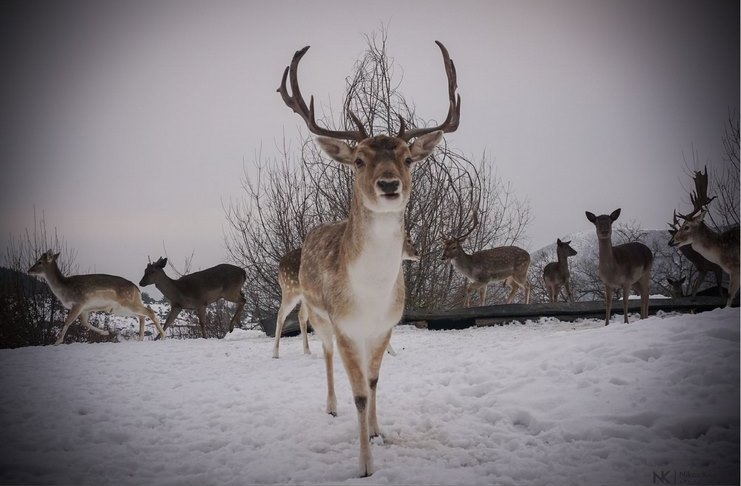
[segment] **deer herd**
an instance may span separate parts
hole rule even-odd
[[[321,127],[315,120],[313,95],[307,105],[298,85],[298,66],[309,47],[298,50],[284,72],[278,91],[284,103],[303,119],[322,151],[330,158],[355,172],[348,218],[319,226],[309,232],[301,247],[286,254],[278,264],[278,281],[283,295],[277,317],[273,358],[279,358],[279,342],[285,318],[300,302],[299,319],[304,352],[308,354],[307,321],[322,344],[327,378],[326,413],[337,415],[333,376],[333,358],[335,342],[352,389],[357,416],[359,447],[359,476],[370,476],[374,471],[370,440],[381,434],[376,413],[376,398],[381,364],[394,327],[401,319],[406,297],[402,261],[420,259],[405,229],[405,210],[413,190],[412,169],[426,160],[447,133],[455,132],[459,125],[461,107],[454,64],[442,42],[436,42],[442,54],[448,86],[448,113],[440,126],[408,129],[403,118],[397,134],[370,136],[360,119],[352,111],[347,113],[356,129],[337,131]],[[160,338],[183,309],[196,310],[202,333],[206,337],[206,306],[222,298],[238,305],[228,327],[232,330],[246,302],[242,289],[247,275],[243,269],[226,263],[173,280],[165,274],[166,257],[146,265],[140,286],[156,285],[172,307],[162,327],[153,311],[142,303],[139,287],[120,277],[99,274],[63,276],[56,262],[59,255],[49,250],[27,272],[44,277],[55,295],[69,311],[56,343],[61,344],[70,325],[79,317],[82,326],[103,335],[109,332],[90,325],[87,314],[98,311],[139,317],[139,340],[144,338],[145,318],[152,320]],[[700,271],[691,291],[694,296],[707,271],[715,273],[719,288],[723,271],[731,276],[726,303],[728,307],[739,288],[739,228],[717,234],[704,223],[708,212],[707,173],[696,172],[692,198],[693,210],[679,221],[675,212],[670,241]],[[442,242],[442,258],[467,280],[464,306],[470,306],[472,294],[478,291],[478,304],[485,305],[488,284],[500,281],[511,288],[506,303],[510,303],[521,288],[525,305],[530,301],[531,285],[527,279],[531,260],[529,252],[515,246],[504,246],[467,254],[462,245],[479,223],[475,209],[470,227],[456,235],[447,235]],[[612,245],[612,228],[620,213],[620,208],[607,215],[585,214],[595,226],[599,248],[598,275],[605,287],[606,326],[609,322],[614,288],[623,290],[624,321],[628,322],[627,296],[632,288],[641,296],[640,317],[647,318],[653,254],[647,246],[636,242]],[[557,261],[546,264],[542,277],[549,302],[556,302],[564,288],[567,300],[573,303],[568,258],[577,254],[568,241],[556,240]],[[668,282],[680,296],[683,277]]]

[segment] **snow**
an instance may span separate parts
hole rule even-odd
[[[384,357],[379,385],[378,414],[385,437],[372,445],[376,473],[368,479],[355,478],[358,454],[356,415],[347,379],[338,358],[335,363],[339,415],[334,418],[324,413],[326,388],[320,341],[311,339],[313,356],[303,355],[300,336],[282,340],[280,360],[271,359],[273,340],[258,331],[235,330],[223,340],[209,339],[83,344],[0,350],[0,366],[2,370],[0,483],[55,483],[89,485],[402,484],[594,485],[655,484],[657,477],[692,480],[691,484],[738,484],[739,450],[739,309],[719,309],[696,315],[659,315],[625,325],[618,314],[607,328],[597,319],[569,323],[552,320],[452,331],[430,331],[402,325],[396,328],[391,342],[399,355]]]

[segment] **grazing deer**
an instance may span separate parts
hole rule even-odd
[[[570,284],[570,274],[568,264],[568,257],[578,254],[570,245],[570,241],[563,242],[557,238],[557,262],[550,262],[544,267],[543,274],[543,278],[550,302],[556,302],[560,293],[562,287],[565,287],[567,296],[569,302],[574,302]]]
[[[676,280],[669,277],[665,278],[669,284],[671,288],[670,290],[670,294],[673,299],[684,297],[685,293],[683,287],[686,277],[682,276],[680,279]]]
[[[350,209],[346,220],[319,226],[310,231],[303,242],[299,275],[302,305],[306,305],[309,320],[323,345],[328,387],[327,412],[336,415],[332,362],[334,337],[351,386],[357,413],[360,451],[359,458],[359,474],[366,477],[374,473],[369,439],[380,434],[376,413],[376,393],[380,367],[393,328],[401,319],[405,297],[405,288],[402,263],[402,250],[405,238],[404,213],[412,191],[411,168],[430,154],[442,139],[443,133],[457,130],[460,113],[460,97],[456,97],[456,75],[454,66],[445,47],[437,41],[442,53],[448,80],[449,110],[445,121],[437,127],[407,129],[402,118],[397,136],[369,136],[360,120],[349,110],[348,114],[358,130],[336,131],[319,127],[315,122],[313,96],[308,107],[301,94],[297,77],[298,64],[307,51],[308,46],[296,52],[289,67],[284,72],[279,91],[285,103],[304,120],[321,148],[330,158],[353,169],[354,177]],[[292,94],[288,93],[286,82],[289,76]],[[343,140],[356,142],[352,146]]]
[[[148,264],[139,285],[143,287],[153,283],[170,303],[171,308],[163,327],[165,331],[183,309],[194,309],[197,314],[202,333],[202,337],[206,339],[206,326],[207,322],[206,309],[208,305],[222,298],[239,305],[229,324],[229,332],[232,331],[246,302],[242,289],[246,279],[246,272],[241,268],[228,264],[222,264],[200,271],[186,275],[174,280],[167,276],[164,270],[168,258],[159,258],[156,262]]]
[[[279,358],[279,345],[285,320],[290,313],[301,300],[301,292],[299,282],[299,272],[301,257],[301,247],[289,252],[280,259],[278,270],[278,282],[281,289],[281,302],[276,321],[273,358]],[[298,313],[299,326],[302,337],[304,354],[310,354],[307,331],[307,317],[305,307],[301,306]],[[404,260],[419,261],[420,257],[409,236],[407,236],[404,243],[402,258]],[[388,354],[397,355],[389,343],[388,348]]]
[[[504,246],[467,254],[462,247],[462,242],[471,234],[478,224],[477,212],[473,212],[473,223],[470,229],[463,234],[456,237],[446,237],[443,242],[443,251],[442,260],[450,262],[455,269],[467,279],[468,283],[465,293],[464,307],[469,307],[471,292],[478,290],[480,305],[485,305],[488,283],[502,281],[512,288],[507,300],[507,304],[512,303],[517,290],[523,288],[525,303],[529,303],[530,285],[527,279],[527,275],[530,262],[530,256],[528,252],[516,246]]]
[[[693,249],[691,245],[684,245],[677,248],[683,256],[694,265],[699,273],[691,287],[690,295],[696,298],[700,285],[704,282],[708,272],[712,272],[715,276],[716,283],[720,298],[725,296],[723,285],[723,271],[720,266],[706,259],[699,253]],[[674,211],[673,219],[673,223],[669,224],[670,228],[668,231],[671,237],[668,244],[673,247],[673,239],[674,235],[680,228],[676,211]]]
[[[137,316],[140,324],[139,340],[143,340],[145,328],[145,317],[149,318],[154,324],[160,336],[164,337],[164,331],[160,326],[155,313],[143,304],[139,288],[131,282],[121,277],[102,274],[95,274],[64,276],[57,265],[58,254],[48,249],[28,271],[29,274],[43,277],[56,297],[69,312],[55,345],[61,344],[70,325],[79,317],[81,324],[88,329],[104,336],[110,333],[89,323],[89,312],[100,311],[123,316]]]
[[[619,245],[613,247],[611,239],[613,222],[619,217],[621,210],[617,209],[609,215],[596,216],[589,211],[585,212],[587,219],[595,225],[598,241],[599,254],[598,275],[605,285],[606,319],[605,325],[609,325],[611,312],[613,289],[619,288],[623,290],[623,300],[624,322],[629,324],[628,313],[628,299],[631,287],[641,296],[641,318],[647,318],[648,310],[650,275],[653,264],[653,254],[647,246],[638,242],[631,242]]]
[[[693,207],[693,211],[687,215],[678,214],[684,221],[670,241],[670,245],[677,246],[691,245],[693,249],[709,261],[718,265],[729,275],[730,279],[726,307],[730,307],[733,300],[739,289],[740,268],[739,261],[739,226],[720,233],[713,231],[703,222],[707,212],[707,206],[715,197],[709,198],[707,192],[708,179],[706,167],[704,173],[696,171],[694,175],[695,189],[691,194],[691,200]]]

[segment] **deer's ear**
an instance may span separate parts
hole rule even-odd
[[[621,212],[621,210],[622,209],[618,208],[610,214],[610,217],[613,222],[618,219],[619,216]]]
[[[557,245],[561,245],[563,244],[561,240],[559,239],[561,238],[557,238]]]
[[[320,147],[329,157],[338,162],[349,165],[353,165],[353,150],[348,144],[340,140],[321,136],[317,136],[316,140]]]
[[[160,258],[154,265],[159,268],[165,268],[165,267],[167,263],[167,258]]]
[[[60,253],[56,253],[52,255],[51,260],[52,261],[57,261],[57,260],[60,255]]]
[[[585,211],[586,216],[589,221],[593,223],[595,223],[596,219],[596,216],[592,213],[588,211]]]
[[[438,130],[418,137],[410,146],[411,157],[414,162],[417,162],[424,159],[429,156],[442,139],[444,133],[440,130]]]

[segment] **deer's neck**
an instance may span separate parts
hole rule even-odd
[[[705,223],[701,223],[697,228],[692,236],[692,244],[689,246],[703,257],[713,263],[720,264],[721,259],[719,250],[720,234],[715,232],[705,225]]]
[[[563,251],[557,251],[557,261],[559,273],[566,276],[569,272],[568,267],[568,256]]]
[[[181,293],[176,281],[172,279],[163,271],[156,274],[155,286],[171,303],[174,301],[178,301]]]
[[[466,277],[470,279],[472,278],[474,266],[474,260],[473,255],[467,253],[461,248],[459,253],[452,259],[452,263],[455,269],[460,273]]]
[[[376,258],[380,260],[391,261],[400,268],[404,236],[404,211],[397,212],[379,213],[368,210],[356,196],[352,202],[343,244],[346,256],[350,262],[360,258]]]
[[[601,272],[609,272],[616,266],[611,238],[598,238],[599,260],[599,268]]]
[[[44,276],[49,286],[53,293],[59,297],[61,293],[65,287],[68,279],[62,273],[55,261],[50,267],[48,271],[44,275]]]

